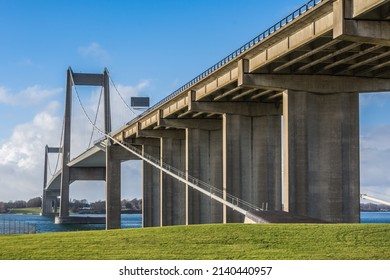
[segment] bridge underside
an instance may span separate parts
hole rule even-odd
[[[71,177],[71,183],[78,180],[105,180],[106,158],[105,152],[103,149],[96,146],[93,146],[85,152],[70,162],[68,166],[70,169]],[[60,197],[61,185],[62,169],[56,173],[48,183],[44,191],[45,193],[45,200],[43,201],[44,205],[42,209],[42,214],[46,215],[51,214],[55,214],[57,211],[57,198]]]

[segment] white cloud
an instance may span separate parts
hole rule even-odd
[[[93,42],[88,45],[88,46],[79,47],[78,51],[81,56],[85,58],[91,58],[99,60],[105,61],[109,60],[110,57],[107,51],[102,48],[101,45],[95,42]]]
[[[60,88],[50,89],[46,89],[38,85],[34,85],[23,90],[17,93],[13,93],[4,87],[0,87],[0,103],[8,105],[22,105],[29,106],[37,104],[42,102],[60,93],[63,90]]]
[[[390,200],[390,174],[389,170],[390,162],[390,125],[383,125],[367,128],[366,127],[364,133],[361,137],[360,159],[361,163],[361,191],[386,200]]]
[[[359,103],[361,108],[372,107],[380,107],[378,108],[385,107],[390,101],[390,92],[375,92],[373,93],[368,93],[360,94]]]
[[[16,126],[11,137],[0,146],[0,175],[2,179],[0,189],[0,200],[7,200],[26,199],[40,195],[42,187],[44,148],[46,144],[53,145],[58,145],[58,135],[61,125],[61,119],[54,113],[60,104],[52,102],[41,112],[36,115],[30,122]]]
[[[20,66],[27,67],[34,66],[34,62],[29,58],[24,58],[26,59],[22,59],[18,64]]]
[[[63,109],[58,102],[49,102],[42,111],[36,114],[32,120],[15,127],[11,136],[0,143],[0,201],[27,199],[41,195],[42,191],[43,177],[44,149],[46,144],[56,148],[60,142],[61,129],[63,121]],[[87,148],[92,128],[82,111],[74,95],[73,103],[72,124],[72,147],[71,156],[74,157]],[[126,184],[132,183],[131,188],[124,183],[124,189],[122,197],[130,198],[135,196],[140,197],[140,188],[142,180],[139,164],[126,164],[124,169],[122,178],[126,178]],[[134,117],[123,103],[113,87],[111,87],[111,103],[113,123],[113,130],[117,128]],[[96,188],[87,186],[101,186],[102,182],[94,183],[78,182],[71,190],[71,198],[85,198],[91,201],[104,198],[104,191],[96,192]],[[94,118],[100,91],[95,89],[86,93],[80,88],[80,93],[84,105],[90,117]],[[118,90],[128,104],[131,96],[136,96],[149,85],[149,81],[144,81],[134,86],[117,85]],[[103,103],[101,103],[98,121],[98,127],[103,128]],[[35,98],[34,91],[26,89],[23,96],[29,96],[31,100]],[[8,91],[0,87],[0,94],[5,91],[4,100],[9,97]],[[50,162],[53,170],[56,156],[52,156]],[[47,90],[45,96],[49,97],[51,92],[57,92],[57,90]],[[95,139],[100,138],[99,134],[95,133]],[[7,102],[6,104],[19,104],[16,102]]]
[[[22,171],[27,170],[32,170],[38,165],[37,158],[42,156],[42,152],[39,148],[44,149],[44,141],[47,140],[50,144],[54,144],[52,138],[53,132],[57,133],[60,129],[60,118],[54,115],[53,109],[59,105],[57,104],[51,103],[47,109],[37,114],[31,122],[16,126],[10,139],[0,147],[0,165],[13,165]]]

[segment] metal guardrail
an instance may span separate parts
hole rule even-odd
[[[6,219],[2,219],[1,221],[0,219],[0,234],[35,234],[36,232],[36,225],[28,222],[15,220]]]
[[[154,110],[161,105],[166,102],[172,99],[182,92],[205,78],[214,72],[246,51],[256,45],[275,32],[292,21],[299,17],[319,4],[326,0],[311,0],[272,26],[239,48],[194,78],[151,107],[127,123],[127,125],[131,125],[150,112]]]

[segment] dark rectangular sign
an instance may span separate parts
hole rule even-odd
[[[131,107],[149,107],[150,102],[149,97],[131,97]]]

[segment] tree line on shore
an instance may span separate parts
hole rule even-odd
[[[70,212],[77,213],[87,212],[102,213],[105,211],[106,205],[106,200],[101,200],[89,203],[86,199],[76,200],[78,199],[71,199],[69,205]],[[13,209],[32,208],[41,207],[42,203],[42,197],[36,197],[28,200],[29,201],[20,200],[5,202],[0,201],[0,213],[7,213]],[[124,199],[121,202],[121,206],[123,210],[134,211],[141,211],[142,207],[142,199],[133,198],[132,200]],[[59,201],[57,201],[57,205],[59,205]]]
[[[86,199],[76,200],[78,199],[71,199],[69,205],[70,211],[74,213],[104,213],[106,206],[106,200],[101,200],[89,203]],[[20,200],[5,202],[0,201],[0,213],[8,213],[12,209],[30,208],[41,207],[42,200],[41,197],[37,197],[27,200],[29,201]],[[121,208],[125,210],[137,212],[142,210],[142,199],[135,198],[131,200],[123,199],[121,202]],[[361,203],[360,206],[361,211],[368,212],[390,212],[390,206],[385,205],[381,204],[369,203]],[[59,205],[59,200],[56,204]]]
[[[363,203],[359,205],[361,206],[360,207],[361,211],[366,212],[390,212],[390,206],[382,204],[368,203]]]

